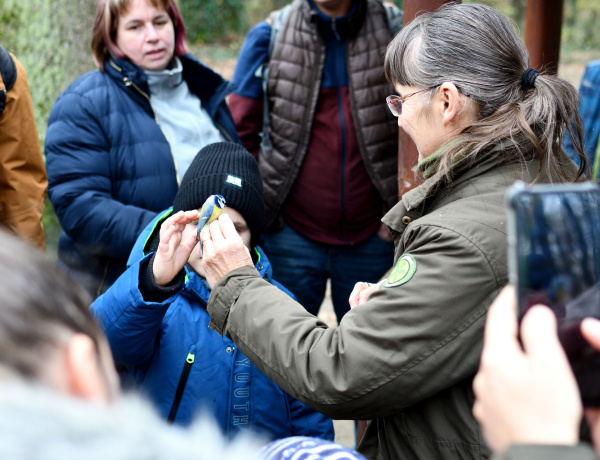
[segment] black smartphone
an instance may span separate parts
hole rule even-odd
[[[508,217],[509,269],[510,283],[516,286],[519,320],[532,305],[545,304],[553,310],[558,320],[558,334],[578,382],[584,405],[590,407],[600,407],[600,354],[587,344],[580,332],[580,323],[584,317],[600,317],[600,186],[594,183],[539,185],[526,186],[521,182],[517,182],[507,191]]]

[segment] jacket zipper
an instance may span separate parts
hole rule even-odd
[[[222,125],[220,124],[213,118],[213,122],[217,127],[223,136],[231,142],[235,143],[235,142],[228,132],[224,129]]]
[[[178,169],[177,163],[174,156],[170,142],[159,121],[153,108],[150,97],[142,90],[131,80],[126,76],[123,77],[123,82],[126,87],[132,87],[139,92],[142,96],[146,98],[150,106],[156,123],[167,141],[172,158],[176,174],[176,180],[178,187],[180,184]],[[119,67],[111,60],[110,65],[122,74],[122,69]]]
[[[344,227],[345,213],[345,177],[346,155],[346,125],[343,108],[343,99],[340,84],[340,74],[338,66],[338,61],[336,58],[335,69],[337,82],[338,108],[340,120],[341,136],[341,186],[340,195],[341,199],[340,204],[340,235],[344,241],[348,241],[345,235]],[[341,42],[342,40],[337,30],[336,18],[333,18],[331,23],[333,31],[337,41]],[[343,50],[346,52],[347,42]],[[345,60],[345,64],[347,68],[347,64]]]
[[[180,405],[181,401],[185,388],[189,375],[192,366],[195,360],[195,354],[191,353],[188,353],[178,384],[173,403],[170,411],[168,417],[168,423],[173,423]]]
[[[99,297],[100,295],[106,279],[108,269],[111,259],[109,258],[106,262],[104,269],[103,275],[96,292],[96,297]]]
[[[325,46],[321,38],[315,54],[315,61],[319,61],[319,66],[315,68],[313,72],[315,85],[310,89],[307,107],[311,107],[312,111],[306,110],[302,122],[301,127],[312,126],[312,121],[308,119],[310,112],[314,117],[314,112],[319,97],[325,60]],[[293,176],[288,178],[283,185],[284,189],[278,196],[279,199],[274,208],[277,214],[281,214],[281,209],[290,192],[299,172],[299,166]],[[310,139],[310,135],[303,137],[307,140],[300,139],[300,144],[293,159],[292,163],[297,164],[299,160],[303,161],[307,152]],[[312,129],[308,129],[309,135]]]

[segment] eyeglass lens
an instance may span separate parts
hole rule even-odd
[[[389,108],[392,113],[395,117],[399,117],[401,115],[402,111],[402,100],[399,96],[395,95],[391,95],[386,98],[386,101]]]

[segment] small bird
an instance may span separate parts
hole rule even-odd
[[[199,217],[197,229],[197,239],[200,243],[199,247],[200,255],[202,255],[202,242],[200,239],[200,234],[201,230],[215,220],[221,215],[222,211],[226,204],[225,198],[220,195],[211,195],[203,204],[199,213]]]

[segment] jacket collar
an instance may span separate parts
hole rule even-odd
[[[226,96],[234,91],[235,85],[226,80],[220,75],[205,65],[189,53],[180,57],[183,67],[183,78],[187,83],[189,88],[192,93],[199,97],[205,110],[208,112],[211,117],[214,117],[220,103],[224,101]]]
[[[366,17],[367,5],[367,0],[354,0],[347,15],[339,18],[335,18],[335,27],[339,32],[342,39],[351,39],[356,37]],[[334,19],[318,10],[311,0],[302,0],[301,9],[302,14],[311,22],[316,23],[321,34],[331,32]]]
[[[172,91],[172,89],[180,85],[183,80],[183,68],[179,58],[175,57],[173,60],[173,65],[170,69],[166,69],[161,71],[145,71],[145,72],[151,92],[155,94],[163,93]]]
[[[178,57],[183,67],[183,77],[192,93],[196,95],[201,101],[203,107],[213,118],[219,105],[236,86],[206,66],[189,53]],[[149,97],[150,93],[147,76],[142,69],[126,59],[109,58],[104,64],[104,70],[109,76],[127,86],[135,85]]]
[[[436,173],[417,187],[403,194],[401,201],[387,213],[382,220],[391,229],[401,233],[407,225],[402,223],[402,217],[407,216],[413,221],[424,215],[427,201],[440,195],[440,191],[455,188],[469,180],[501,166],[522,161],[519,156],[509,154],[514,144],[509,139],[500,142],[486,152],[480,154],[472,160],[459,162],[451,172],[451,182],[439,172]]]
[[[126,82],[125,77],[134,84],[138,85],[143,90],[148,91],[147,78],[145,72],[140,68],[127,59],[121,59],[110,57],[104,64],[104,71],[113,78],[121,81]]]

